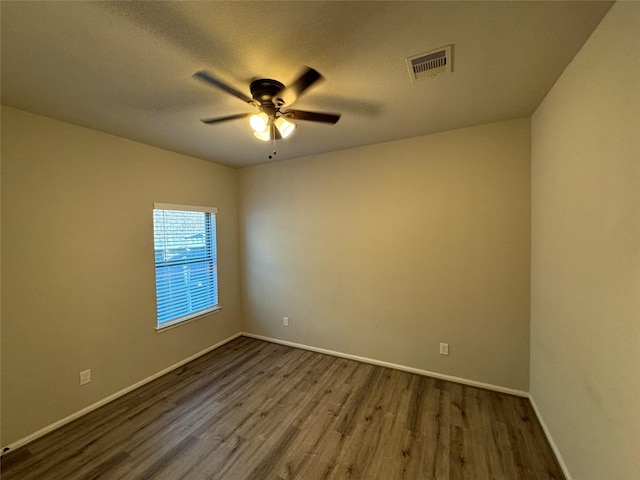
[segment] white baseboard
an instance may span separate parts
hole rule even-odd
[[[56,429],[61,427],[114,400],[156,379],[184,365],[237,338],[243,334],[238,333],[213,345],[177,363],[166,368],[161,371],[107,397],[72,414],[45,427],[7,446],[2,448],[1,455],[24,445]]]
[[[499,392],[529,398],[528,392],[472,380],[429,371],[406,366],[378,360],[316,347],[245,332],[241,332],[243,336],[307,350],[362,362],[375,365],[440,379]]]
[[[559,450],[552,437],[550,432],[545,423],[535,402],[533,397],[529,393],[529,399],[532,406],[539,422],[552,449],[566,479],[567,480],[572,480],[572,477],[567,467]]]
[[[43,428],[2,448],[0,455],[16,449],[59,428],[156,379],[241,336],[247,337],[330,355],[407,372],[454,382],[527,398],[529,397],[538,418],[567,479],[571,480],[566,467],[532,399],[527,392],[500,386],[406,366],[359,356],[311,346],[245,332],[236,334],[209,347],[136,383],[74,413]]]

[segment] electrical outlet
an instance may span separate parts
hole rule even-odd
[[[284,318],[283,316],[283,326],[288,327],[289,325],[289,318],[285,316]]]
[[[89,369],[84,371],[80,372],[80,385],[84,385],[90,382],[91,382],[91,370]]]
[[[438,352],[442,355],[449,355],[449,344],[447,343],[440,343],[440,352]]]

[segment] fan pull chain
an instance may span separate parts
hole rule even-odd
[[[272,135],[271,135],[273,150],[273,154],[268,155],[268,157],[270,160],[276,155],[275,138],[275,128],[276,128],[274,123],[271,124],[272,130]]]

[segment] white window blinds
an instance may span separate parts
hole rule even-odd
[[[216,238],[216,209],[213,208],[155,204],[153,214],[157,309],[157,327],[161,328],[185,321],[218,308],[218,292]]]

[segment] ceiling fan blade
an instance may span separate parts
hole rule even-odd
[[[335,124],[340,119],[341,115],[337,114],[322,113],[318,112],[314,112],[299,110],[288,110],[281,113],[288,118],[299,120],[303,120],[312,121]]]
[[[197,71],[193,76],[210,84],[250,104],[254,104],[256,103],[253,99],[232,87],[223,82],[215,77],[211,73],[204,71]]]
[[[282,105],[292,103],[306,91],[311,85],[324,78],[319,72],[312,68],[306,67],[305,71],[293,83],[276,94],[274,98]]]
[[[218,123],[248,117],[254,114],[252,113],[243,113],[241,114],[237,114],[228,116],[212,118],[208,119],[203,119],[201,120],[203,123],[210,124]]]

